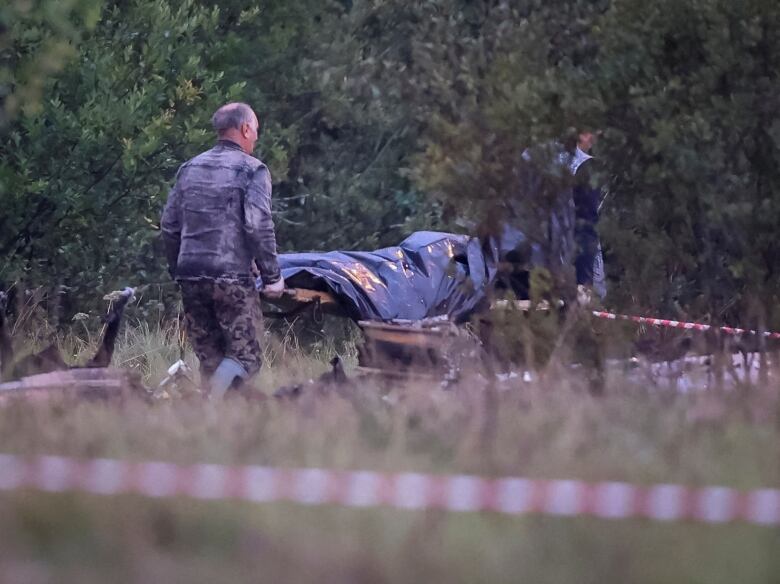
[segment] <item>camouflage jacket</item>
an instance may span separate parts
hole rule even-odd
[[[271,213],[271,178],[267,167],[257,159],[243,152],[237,144],[221,139],[213,148],[186,162],[180,168],[163,213],[161,225],[170,272],[177,279],[189,280],[206,278],[235,279],[250,282],[252,259],[256,262],[265,285],[272,284],[281,278],[277,259],[274,226]]]

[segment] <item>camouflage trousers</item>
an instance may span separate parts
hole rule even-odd
[[[228,357],[240,363],[251,377],[260,370],[262,363],[261,347],[258,338],[262,331],[262,315],[259,296],[254,286],[222,280],[201,280],[195,281],[179,280],[189,340],[200,362],[201,376],[210,377],[224,357]]]

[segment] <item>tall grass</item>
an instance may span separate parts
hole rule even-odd
[[[57,400],[47,403],[9,402],[0,408],[0,441],[2,452],[198,462],[526,476],[530,477],[726,485],[747,488],[780,485],[780,392],[774,367],[761,384],[683,393],[621,368],[610,370],[602,395],[595,395],[581,370],[556,363],[536,372],[530,382],[519,377],[498,383],[478,370],[447,390],[436,384],[402,384],[391,388],[372,380],[357,380],[343,392],[306,390],[299,399],[229,400],[218,404],[198,399],[108,402]],[[261,507],[234,503],[205,503],[25,493],[0,498],[0,582],[258,582],[484,582],[773,582],[780,573],[777,530],[740,526],[653,525],[641,521],[615,522],[373,510],[304,509],[282,504]],[[264,338],[265,366],[256,383],[258,393],[268,396],[277,385],[304,380],[328,369],[327,360],[339,351],[354,365],[354,337],[333,341],[326,330],[323,337],[301,344],[296,330],[279,326]],[[138,370],[151,387],[179,357],[181,332],[176,322],[161,326],[130,322],[122,331],[114,365]],[[57,340],[76,363],[94,350],[97,333],[78,330]],[[195,366],[191,351],[184,350],[185,360]]]

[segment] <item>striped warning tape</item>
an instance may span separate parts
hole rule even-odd
[[[694,521],[708,523],[744,522],[768,526],[780,526],[780,489],[738,490],[722,487],[695,488],[669,484],[642,486],[616,482],[589,483],[575,480],[536,480],[520,478],[488,479],[464,475],[430,475],[414,473],[387,474],[367,471],[338,471],[322,469],[286,469],[252,466],[232,467],[206,464],[183,466],[162,462],[130,462],[106,459],[83,460],[49,456],[30,459],[0,454],[0,491],[36,489],[48,492],[75,491],[101,495],[134,494],[152,497],[183,496],[207,500],[240,500],[252,502],[290,502],[307,505],[330,504],[354,508],[385,507],[416,510],[437,509],[460,512],[486,511],[518,515],[532,513],[562,517],[591,516],[607,519],[643,518],[658,521]]]
[[[599,311],[593,311],[592,313],[595,317],[610,320],[624,320],[652,326],[701,331],[718,331],[730,335],[760,335],[766,338],[773,339],[780,339],[780,333],[774,332],[767,332],[723,326],[714,326],[705,324],[690,322],[684,322],[666,319],[661,319],[646,317],[625,315]]]

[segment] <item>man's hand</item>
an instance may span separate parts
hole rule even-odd
[[[278,281],[272,284],[264,286],[261,291],[261,294],[269,298],[273,299],[277,299],[281,297],[284,291],[285,287],[285,283],[284,278],[280,278]]]

